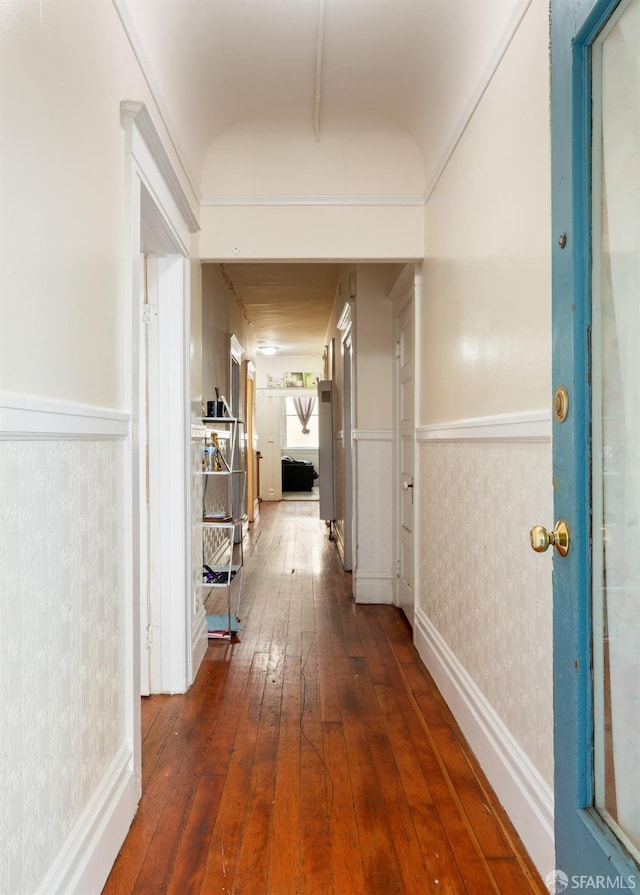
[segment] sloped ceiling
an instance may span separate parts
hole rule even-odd
[[[387,129],[414,141],[424,171],[420,184],[426,199],[531,0],[113,0],[196,195],[202,195],[203,163],[224,134],[226,158],[233,158],[234,129],[271,149],[274,130],[284,121],[297,136],[307,133],[309,141],[339,140],[341,127],[347,142],[353,121],[364,118],[384,122]],[[307,335],[320,345],[326,328],[328,295],[336,290],[337,269],[291,265],[260,266],[230,265],[231,275],[259,338],[281,342]]]

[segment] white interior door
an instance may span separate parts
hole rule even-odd
[[[267,501],[282,499],[281,475],[283,398],[276,393],[271,393],[267,390],[258,389],[256,399],[257,425],[259,436],[259,449],[262,455],[260,470],[260,490],[259,499]]]
[[[397,472],[396,481],[397,485],[396,504],[397,508],[396,601],[413,627],[414,619],[414,455],[415,435],[414,402],[414,312],[413,293],[396,318],[396,392]]]

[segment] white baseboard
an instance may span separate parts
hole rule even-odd
[[[355,602],[362,604],[393,604],[393,579],[391,575],[386,576],[374,573],[363,573],[356,571],[354,574],[353,585]]]
[[[512,821],[536,867],[543,877],[555,866],[553,793],[474,682],[424,613],[416,607],[414,626],[414,639],[417,650],[448,705],[504,808]]]
[[[134,780],[132,747],[130,743],[125,743],[113,760],[102,781],[62,848],[57,858],[38,888],[35,895],[100,895],[106,881],[131,824],[140,795]]]

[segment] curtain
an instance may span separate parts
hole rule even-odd
[[[316,399],[312,397],[308,398],[299,398],[297,397],[293,399],[294,407],[299,420],[302,426],[302,434],[310,434],[307,425],[315,407]]]

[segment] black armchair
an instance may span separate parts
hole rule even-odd
[[[314,480],[319,477],[311,461],[299,460],[295,460],[285,455],[282,459],[282,491],[312,491]]]

